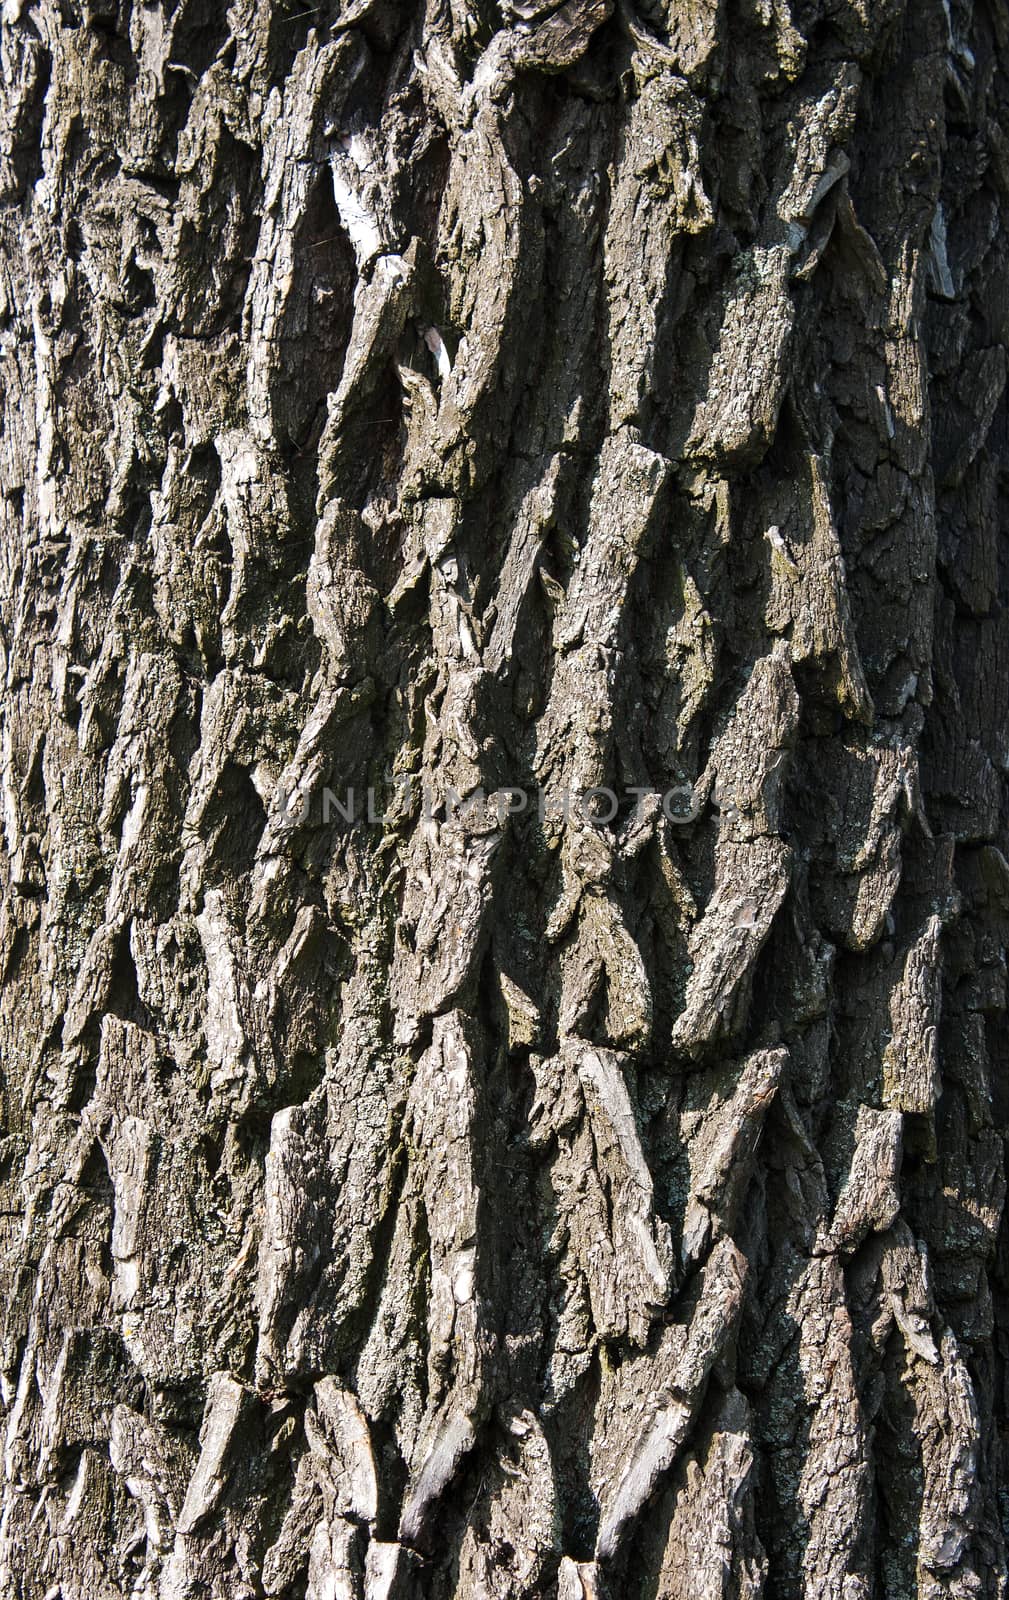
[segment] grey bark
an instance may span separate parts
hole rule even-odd
[[[13,1600],[533,1600],[986,1597],[1005,1593],[1007,1287],[1004,1245],[1008,718],[1005,532],[1009,10],[1003,0],[426,0],[287,0],[5,0],[0,27],[0,643],[1,651],[0,1594]],[[597,788],[647,791],[609,822],[451,805],[451,796]],[[324,796],[373,787],[382,822],[324,817]],[[656,796],[678,785],[697,794],[694,817],[665,816]]]

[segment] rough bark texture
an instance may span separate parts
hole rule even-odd
[[[1003,1594],[1008,1296],[1001,1234],[1009,1105],[1004,946],[1009,932],[1005,338],[1009,321],[1009,10],[1004,0],[427,0],[299,4],[297,0],[5,0],[0,29],[0,448],[2,1253],[0,1594],[13,1600],[496,1600],[980,1597]],[[697,817],[666,819],[654,795],[609,823],[450,808],[449,791],[667,788],[696,784]],[[324,819],[321,800],[407,775],[381,824]]]

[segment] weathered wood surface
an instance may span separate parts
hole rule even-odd
[[[5,0],[0,23],[0,785],[0,1068],[0,1595],[11,1600],[755,1600],[977,1600],[1005,1593],[1007,1280],[1004,1241],[1008,711],[1005,340],[1009,321],[1009,11],[1004,0],[344,0]],[[669,822],[654,798],[612,822],[420,808],[429,792],[696,786],[697,816]],[[382,824],[326,822],[321,799],[408,776]]]

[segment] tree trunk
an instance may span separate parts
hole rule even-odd
[[[1006,1264],[1000,1248],[1009,1103],[1006,992],[1009,649],[1005,536],[1009,8],[1003,0],[463,0],[232,0],[5,0],[2,16],[2,742],[2,1463],[0,1593],[15,1600],[532,1600],[861,1600],[1004,1595]]]

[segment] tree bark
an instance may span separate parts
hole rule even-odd
[[[991,1597],[1005,1594],[1007,923],[1006,381],[1009,7],[998,0],[327,0],[5,0],[0,27],[0,444],[2,1248],[0,1593],[16,1600],[751,1600]]]

